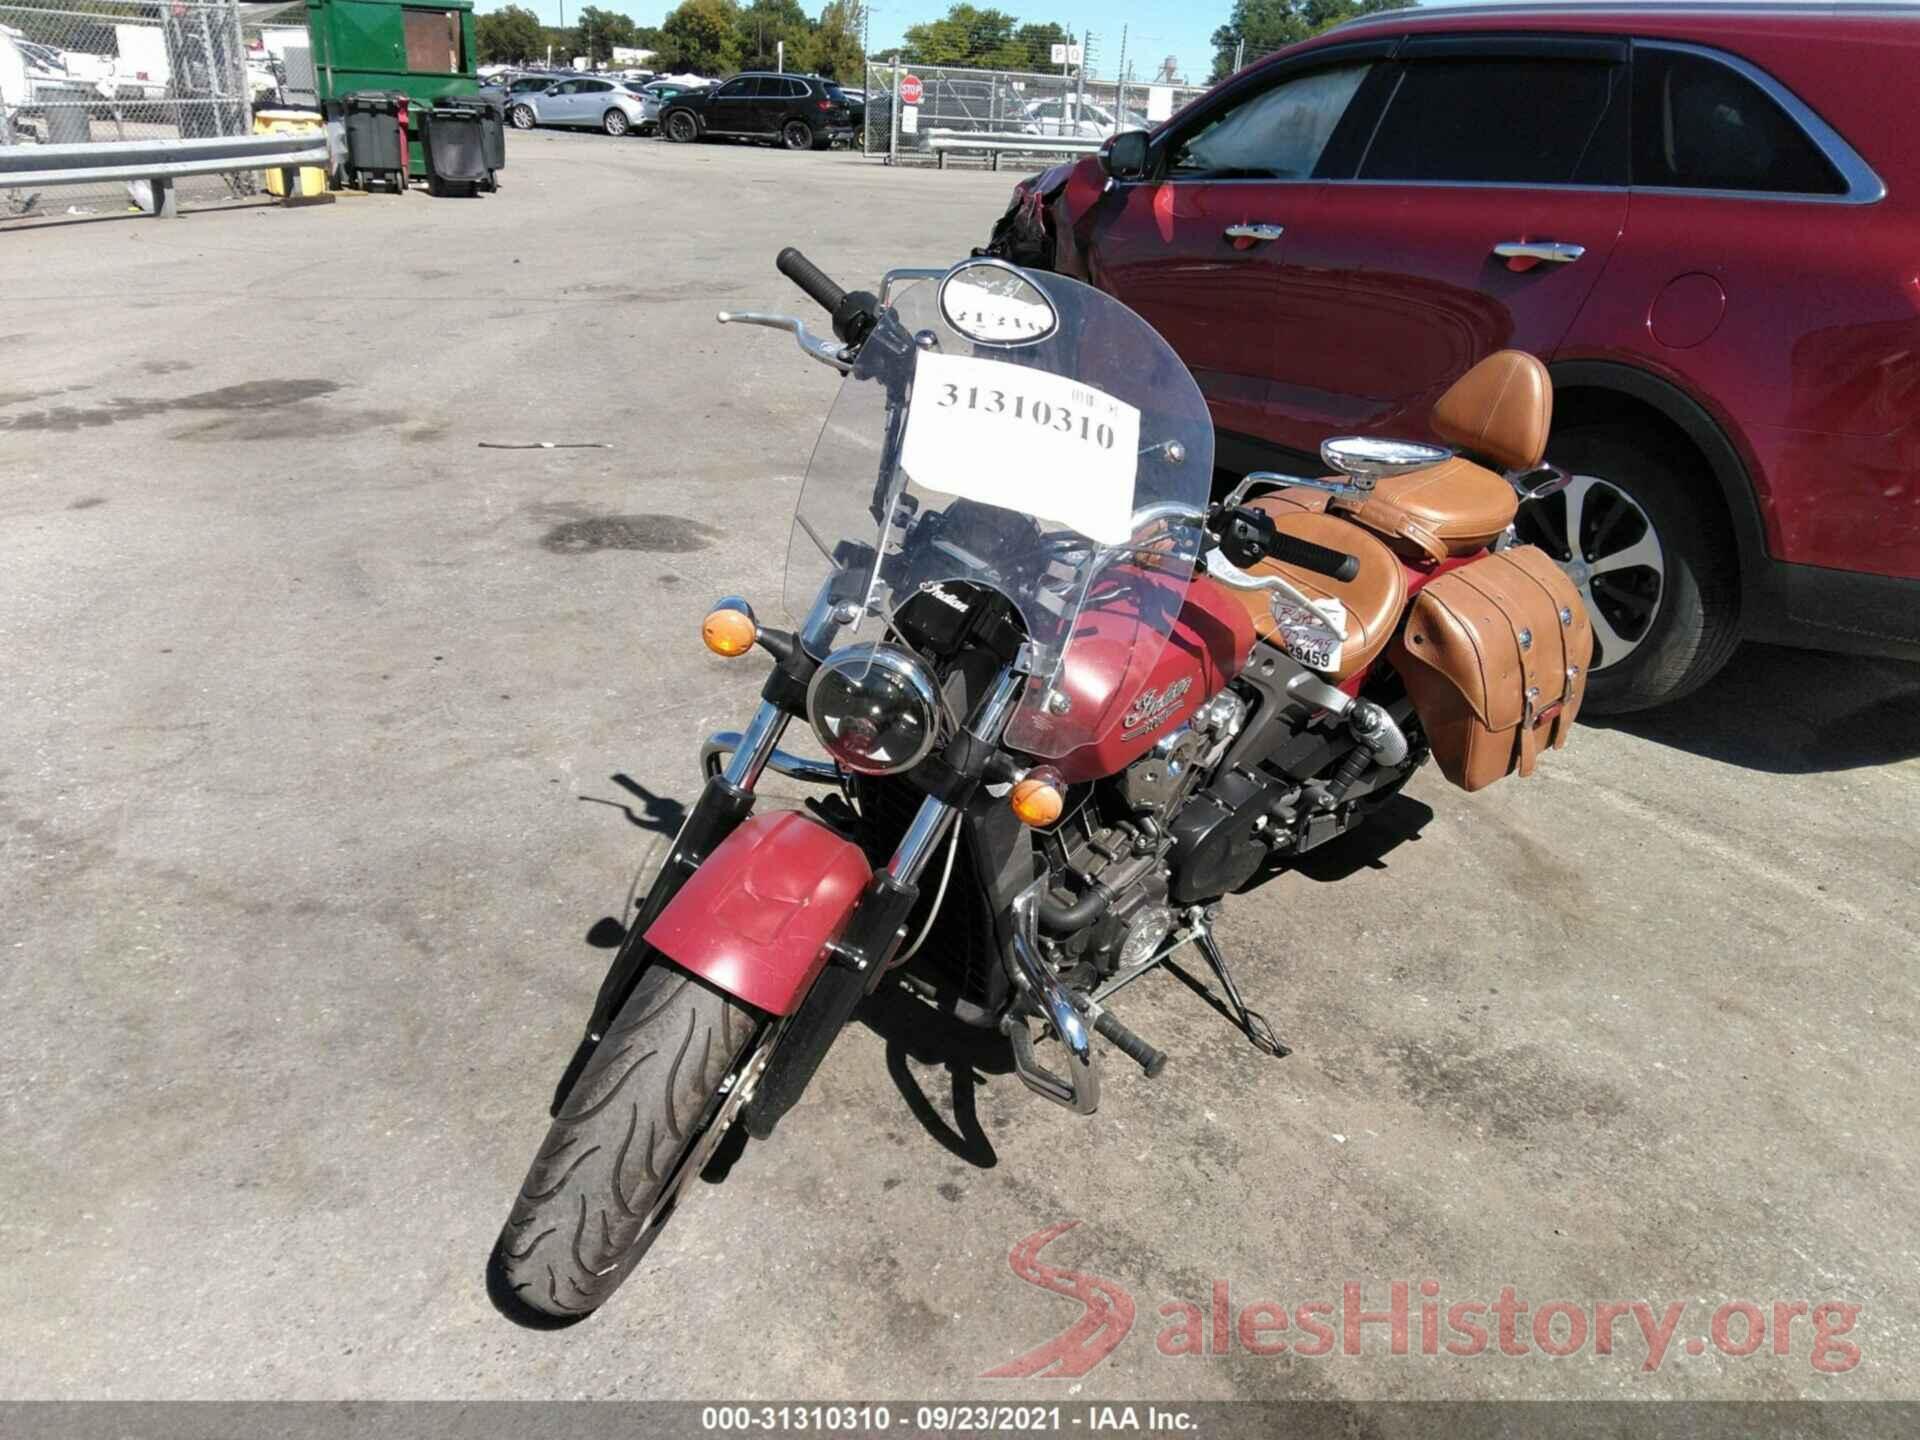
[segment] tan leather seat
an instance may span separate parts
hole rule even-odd
[[[1514,519],[1518,502],[1516,492],[1504,477],[1457,455],[1433,466],[1382,479],[1363,500],[1336,499],[1335,504],[1359,522],[1383,535],[1397,550],[1415,557],[1436,560],[1475,553],[1491,544]]]
[[[1542,463],[1552,419],[1552,385],[1545,367],[1535,356],[1517,350],[1503,350],[1486,357],[1457,380],[1436,402],[1431,415],[1431,428],[1439,438],[1466,454],[1505,471],[1528,470]]]
[[[1270,515],[1281,532],[1357,556],[1360,570],[1352,581],[1340,582],[1316,572],[1266,560],[1252,570],[1255,575],[1280,573],[1311,599],[1334,598],[1347,609],[1347,626],[1339,667],[1330,674],[1340,681],[1370,666],[1393,637],[1407,602],[1407,576],[1400,562],[1382,542],[1342,517],[1322,511],[1327,496],[1305,490],[1283,490],[1249,502]],[[1264,637],[1274,630],[1267,591],[1237,591],[1253,613],[1257,631]]]
[[[1551,424],[1552,387],[1541,361],[1521,351],[1503,350],[1486,357],[1455,382],[1434,405],[1430,425],[1436,436],[1464,453],[1440,464],[1382,479],[1364,500],[1335,502],[1357,520],[1382,534],[1401,552],[1434,560],[1473,553],[1491,544],[1512,522],[1519,502],[1513,488],[1499,471],[1523,471],[1541,464]]]

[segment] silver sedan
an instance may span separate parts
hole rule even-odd
[[[591,76],[563,80],[544,90],[515,96],[507,116],[515,127],[524,130],[543,125],[599,128],[614,136],[651,128],[658,120],[658,105],[627,88],[626,84]]]

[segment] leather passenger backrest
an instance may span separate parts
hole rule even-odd
[[[1527,470],[1542,463],[1552,416],[1552,386],[1545,367],[1536,357],[1517,350],[1501,350],[1483,359],[1452,385],[1435,404],[1431,417],[1431,430],[1446,443],[1509,471]]]

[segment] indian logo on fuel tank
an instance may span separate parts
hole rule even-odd
[[[1122,719],[1121,727],[1124,738],[1158,727],[1179,704],[1191,688],[1192,682],[1190,677],[1170,683],[1159,691],[1149,687],[1136,698]]]

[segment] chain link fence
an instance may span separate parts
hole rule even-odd
[[[1205,92],[1204,87],[1175,83],[1101,81],[1075,73],[975,69],[902,61],[870,62],[866,68],[866,110],[861,142],[863,153],[908,163],[933,161],[937,157],[936,136],[998,142],[1024,159],[1045,156],[1047,141],[1062,142],[1058,154],[1084,153],[1116,133],[1153,126]],[[983,162],[995,152],[978,150],[953,153],[950,159]],[[902,86],[910,94],[917,80],[919,102],[895,105]],[[1032,145],[1032,150],[1014,150],[1015,145]]]
[[[172,138],[194,139],[248,134],[255,107],[282,99],[286,66],[275,64],[262,36],[273,27],[305,37],[304,11],[298,6],[243,5],[237,0],[106,0],[0,0],[0,145],[64,145]],[[125,181],[67,186],[40,192],[0,190],[0,219],[59,211],[111,213],[132,204],[133,194]],[[177,184],[182,200],[203,200],[250,195],[259,188],[260,175],[243,173],[182,178]]]

